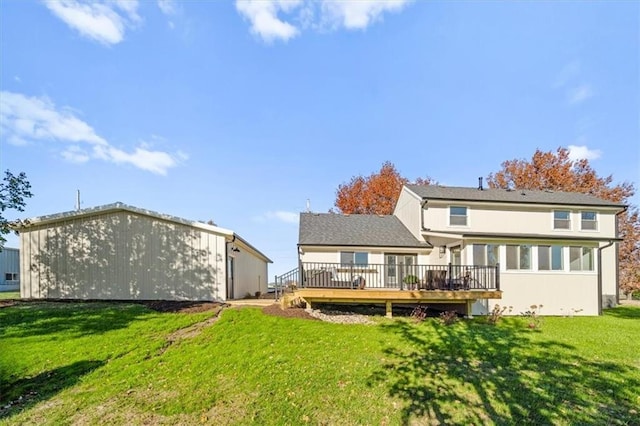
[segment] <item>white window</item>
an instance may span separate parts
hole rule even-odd
[[[343,265],[368,265],[368,252],[340,252],[340,263]]]
[[[558,245],[551,246],[538,246],[538,270],[564,270],[563,263],[563,247]]]
[[[570,211],[560,210],[556,210],[552,213],[554,213],[554,229],[562,229],[566,230],[571,229],[570,218]]]
[[[581,230],[586,230],[593,231],[597,230],[597,213],[593,211],[582,211],[581,214]]]
[[[18,281],[18,273],[5,273],[5,281]]]
[[[531,269],[531,245],[507,245],[506,250],[507,260],[506,258],[507,266],[506,266],[508,270],[527,270]]]
[[[477,265],[496,266],[499,261],[499,245],[489,244],[473,244],[473,264]]]
[[[594,271],[593,253],[593,249],[589,247],[570,247],[570,271]]]
[[[450,213],[450,217],[449,222],[451,226],[467,226],[467,207],[457,206],[449,206]]]

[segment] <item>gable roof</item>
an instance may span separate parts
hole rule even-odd
[[[301,213],[299,231],[299,245],[344,246],[363,246],[409,248],[432,248],[430,244],[419,240],[408,230],[396,216],[390,215],[345,215],[329,213]]]
[[[538,204],[553,205],[610,207],[625,208],[624,204],[602,199],[589,194],[573,192],[533,190],[511,190],[492,188],[479,189],[466,187],[453,187],[433,185],[406,185],[407,188],[415,194],[424,199],[462,201],[494,202],[501,203]]]
[[[74,219],[104,214],[121,211],[125,211],[136,214],[176,223],[211,232],[228,237],[239,240],[258,256],[262,258],[269,263],[273,263],[268,257],[237,234],[230,230],[216,226],[197,221],[192,221],[174,216],[136,207],[119,202],[111,204],[43,216],[31,218],[12,227],[18,231],[27,229],[33,226],[49,225]]]

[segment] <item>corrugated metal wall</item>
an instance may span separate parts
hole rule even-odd
[[[225,300],[225,240],[224,236],[180,224],[126,211],[119,211],[88,217],[72,218],[67,221],[39,227],[35,226],[21,232],[21,245],[23,253],[21,267],[21,296],[29,298],[115,299],[160,300]]]
[[[19,257],[20,257],[18,249],[4,247],[0,254],[0,291],[7,290],[15,290],[19,288],[19,264],[20,266]],[[14,278],[13,274],[17,275],[18,280],[7,280],[7,274],[11,274],[9,278]]]
[[[245,247],[240,245],[240,252],[234,254],[235,260],[235,272],[234,295],[236,299],[244,298],[248,294],[252,296],[258,291],[264,294],[267,290],[268,279],[267,274],[267,263],[254,255]]]

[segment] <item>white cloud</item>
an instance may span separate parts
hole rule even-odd
[[[141,21],[141,17],[137,14],[138,0],[113,0],[100,2],[94,1],[72,0],[45,0],[45,4],[50,11],[69,26],[77,31],[83,36],[107,45],[120,43],[124,38],[126,27],[131,26]]]
[[[101,146],[94,146],[94,152],[97,158],[99,158],[119,164],[123,163],[132,165],[143,170],[162,175],[166,175],[168,169],[174,167],[178,164],[177,158],[165,152],[159,151],[151,151],[143,147],[137,147],[133,153],[128,153],[115,147],[109,146],[105,147]]]
[[[264,40],[269,42],[275,39],[289,40],[299,34],[299,30],[291,24],[282,20],[278,16],[279,12],[287,13],[299,6],[303,0],[236,0],[236,10],[251,22],[251,32],[259,36]]]
[[[556,77],[555,81],[553,85],[556,88],[564,87],[572,80],[576,78],[580,74],[581,70],[581,65],[579,61],[575,60],[566,64],[561,70]]]
[[[579,61],[572,61],[563,67],[557,76],[553,86],[555,89],[559,89],[565,91],[566,100],[569,105],[576,105],[581,103],[594,96],[595,94],[591,84],[579,81],[582,80],[581,73],[582,75],[581,65]]]
[[[258,222],[264,222],[272,220],[282,221],[281,222],[293,224],[297,224],[299,220],[299,214],[294,212],[284,211],[270,211],[261,216],[254,217],[254,220]]]
[[[329,19],[339,26],[343,26],[348,29],[363,29],[382,18],[383,12],[400,12],[409,2],[409,0],[366,0],[346,1],[324,0],[322,3],[322,8],[325,19]]]
[[[277,212],[270,213],[272,217],[286,223],[290,223],[297,224],[299,219],[299,214],[293,212],[283,211],[275,211]]]
[[[293,23],[297,23],[300,27],[320,29],[327,27],[332,29],[345,28],[350,30],[364,29],[373,23],[380,20],[385,12],[400,12],[411,0],[268,0],[236,0],[236,10],[251,22],[251,32],[261,37],[264,41],[269,42],[278,39],[286,41],[300,34],[300,28]]]
[[[178,18],[179,20],[182,11],[179,4],[174,0],[157,0],[157,4],[163,14],[169,18],[167,22],[170,29],[175,29],[176,25],[172,18]]]
[[[84,163],[90,160],[89,154],[83,149],[79,146],[75,145],[71,145],[71,146],[62,151],[61,154],[64,159],[70,162],[79,164]]]
[[[173,15],[178,12],[177,11],[177,6],[174,0],[158,0],[158,6],[165,15]]]
[[[602,151],[597,149],[591,150],[587,146],[583,145],[579,146],[575,145],[569,145],[568,147],[570,160],[575,161],[583,159],[590,160],[594,160],[600,158],[602,154]]]
[[[30,97],[17,93],[2,91],[0,95],[0,135],[13,145],[23,145],[36,142],[60,142],[70,144],[61,147],[60,155],[66,160],[75,163],[83,163],[93,159],[99,159],[117,164],[130,164],[140,169],[163,175],[170,169],[186,159],[185,153],[170,154],[163,151],[154,151],[146,144],[142,144],[129,153],[113,146],[105,139],[97,134],[91,126],[79,118],[68,108],[59,108],[47,97]]]
[[[581,103],[595,95],[590,85],[586,84],[581,85],[576,87],[568,91],[568,100],[569,104],[576,104]]]
[[[17,93],[2,91],[0,95],[0,128],[10,136],[15,136],[24,140],[57,140],[71,142],[84,142],[97,145],[107,145],[106,141],[95,133],[94,129],[86,123],[74,116],[70,110],[65,108],[57,109],[53,103],[46,97],[39,98],[35,97],[28,97]]]

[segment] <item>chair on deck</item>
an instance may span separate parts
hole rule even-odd
[[[421,289],[430,290],[442,290],[447,288],[446,282],[446,278],[447,270],[428,270],[425,277],[424,281],[421,285]]]
[[[337,271],[333,270],[326,270],[310,270],[306,272],[307,281],[305,282],[306,287],[327,288],[352,288],[355,282],[347,281],[338,279]],[[361,277],[362,283],[358,282],[364,289],[364,279]]]

